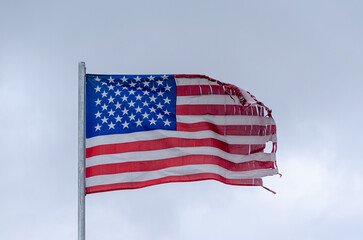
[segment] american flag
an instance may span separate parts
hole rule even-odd
[[[278,174],[276,163],[276,126],[269,109],[248,92],[233,85],[224,83],[202,75],[106,75],[86,74],[86,193],[92,193],[123,189],[134,189],[162,183],[207,180],[217,180],[226,184],[239,185],[262,186],[262,177]],[[265,152],[265,146],[270,140],[273,144],[272,151]]]

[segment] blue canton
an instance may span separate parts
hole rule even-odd
[[[176,130],[176,84],[173,75],[98,75],[86,74],[86,137],[89,138],[100,135],[119,134],[160,129],[167,130]]]

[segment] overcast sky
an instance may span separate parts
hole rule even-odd
[[[278,149],[277,162],[283,177],[273,176],[264,179],[264,184],[278,193],[274,195],[260,187],[235,187],[212,181],[164,184],[141,189],[94,194],[86,196],[86,239],[170,240],[271,239],[363,239],[363,160],[362,155],[363,83],[363,1],[275,1],[200,1],[194,0],[166,1],[19,1],[1,0],[0,5],[0,141],[1,154],[0,181],[0,239],[54,240],[77,239],[77,165],[78,61],[85,61],[88,73],[146,74],[189,73],[204,74],[222,81],[234,84],[249,91],[273,110],[278,129]]]

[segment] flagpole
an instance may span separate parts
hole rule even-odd
[[[85,128],[85,86],[86,68],[84,62],[79,62],[78,68],[79,72],[79,83],[78,106],[78,240],[85,240],[85,195],[86,197],[85,188]]]

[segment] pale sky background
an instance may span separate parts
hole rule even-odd
[[[204,74],[222,81],[232,83],[249,91],[273,110],[278,129],[278,165],[283,177],[269,177],[264,180],[266,186],[276,191],[274,195],[260,187],[240,187],[225,185],[215,181],[164,184],[141,189],[94,194],[86,196],[86,240],[104,239],[152,240],[289,239],[308,240],[363,239],[363,160],[362,155],[363,83],[363,1],[290,1],[198,1],[194,0],[174,1],[20,1],[0,0],[0,144],[1,152],[0,183],[0,239],[8,240],[77,239],[77,165],[78,61],[85,61],[88,73],[146,74],[151,73],[189,73]]]

